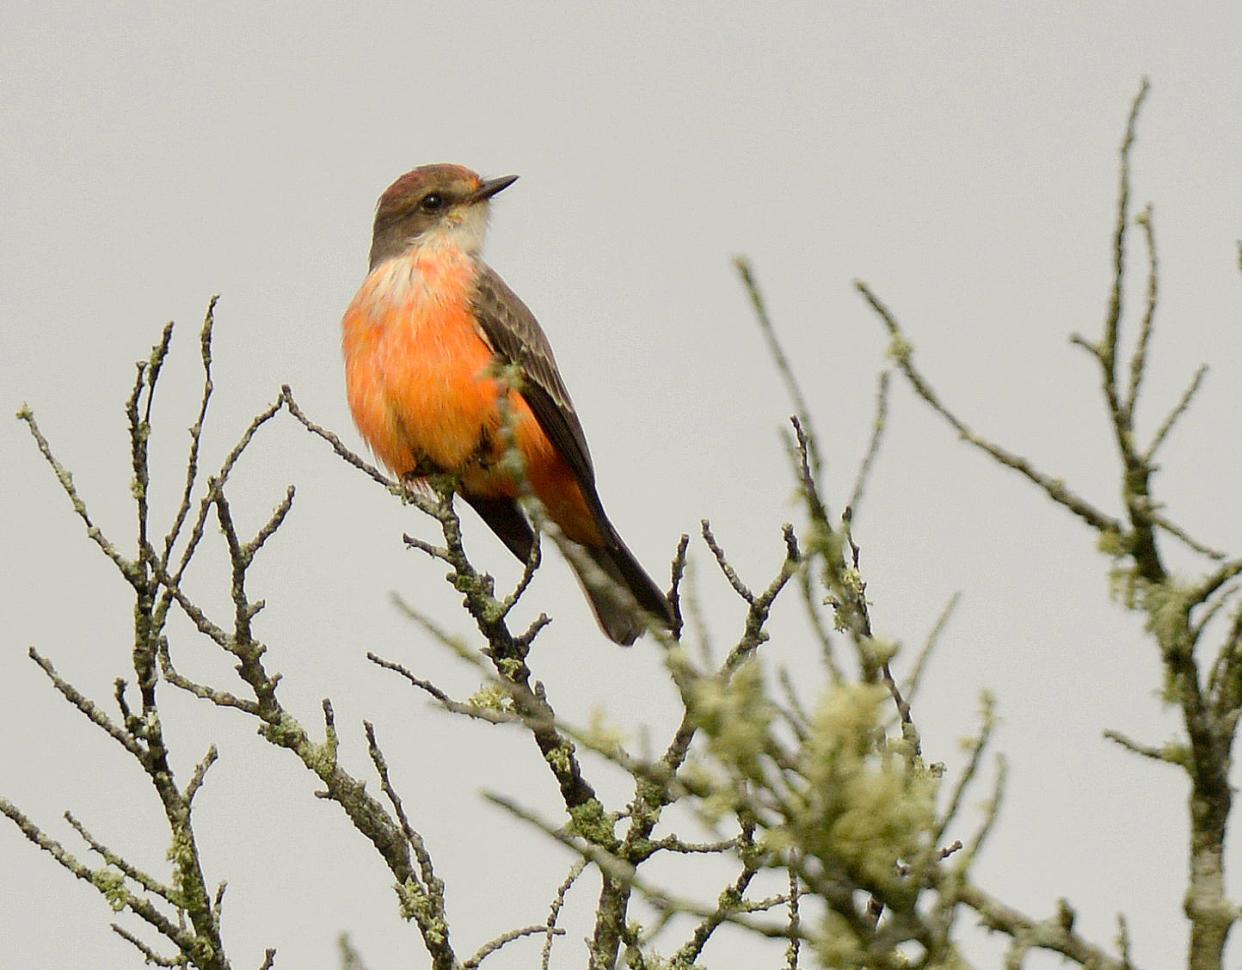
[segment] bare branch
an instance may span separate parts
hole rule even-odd
[[[144,964],[168,968],[185,967],[185,961],[183,956],[171,958],[160,955],[127,930],[114,922],[110,928],[121,938],[136,948],[143,957]]]
[[[336,454],[351,465],[360,470],[395,496],[404,499],[410,498],[410,493],[398,482],[391,479],[373,465],[363,459],[344,445],[336,434],[311,421],[295,402],[291,389],[288,385],[282,385],[282,399],[292,416],[310,432],[328,443]]]
[[[172,590],[167,588],[179,584],[203,537],[208,516],[215,503],[217,491],[226,484],[235,466],[249,446],[259,429],[275,416],[283,405],[283,399],[278,397],[275,402],[256,414],[225,458],[218,472],[208,480],[205,494],[200,499],[198,511],[176,568],[161,581],[166,587],[162,608],[167,608],[167,601],[173,597]],[[158,559],[152,564],[159,567],[157,574],[168,574],[168,563]]]
[[[721,891],[718,897],[716,908],[699,922],[690,939],[674,954],[672,965],[691,966],[698,960],[703,948],[721,924],[737,913],[745,911],[745,894],[764,860],[765,853],[756,849],[754,838],[756,826],[752,819],[743,823],[738,839],[739,845],[738,854],[742,863],[742,868],[735,880]]]
[[[158,880],[128,863],[116,853],[96,840],[75,816],[67,810],[64,814],[65,819],[89,846],[107,865],[111,866],[139,885],[146,891],[160,897],[169,902],[174,902],[174,891],[158,881]]]
[[[689,544],[689,535],[683,533],[680,537],[671,567],[671,584],[668,598],[673,616],[673,624],[670,631],[670,635],[674,641],[680,641],[684,623],[681,605],[681,585],[687,566],[687,559]]]
[[[184,794],[187,805],[192,803],[195,796],[200,789],[205,779],[206,773],[218,758],[218,750],[215,744],[211,744],[204,758],[196,767],[189,783],[186,787]]]
[[[1030,946],[1060,954],[1080,965],[1098,970],[1127,970],[1126,963],[1087,941],[1073,931],[1073,920],[1066,917],[1066,909],[1041,922],[1037,922],[1009,907],[972,884],[968,883],[958,887],[958,900],[976,912],[985,927],[1024,942],[1029,941]]]
[[[1123,405],[1128,423],[1132,426],[1145,368],[1147,351],[1153,329],[1154,317],[1158,302],[1159,286],[1158,261],[1154,232],[1154,217],[1152,205],[1148,204],[1135,220],[1144,232],[1148,257],[1146,304],[1135,349],[1130,362],[1128,390]]]
[[[40,452],[51,468],[61,487],[70,500],[73,509],[85,526],[87,535],[114,564],[131,585],[136,579],[136,564],[122,556],[113,544],[95,524],[84,501],[77,492],[72,475],[54,455],[47,440],[41,431],[31,410],[24,405],[17,411],[17,417],[25,422]]]
[[[1189,749],[1184,745],[1176,745],[1172,744],[1159,748],[1135,741],[1120,732],[1109,729],[1103,732],[1103,736],[1129,751],[1142,757],[1160,762],[1177,766],[1186,767],[1190,756]]]
[[[1117,519],[1108,515],[1078,496],[1059,479],[1040,472],[1026,459],[1003,448],[975,432],[943,404],[913,362],[913,348],[902,332],[894,316],[864,282],[856,281],[855,286],[883,322],[893,339],[890,353],[917,395],[957,431],[962,439],[982,451],[1001,464],[1022,475],[1046,493],[1052,500],[1083,520],[1098,531],[1122,532],[1122,523]]]
[[[393,808],[402,830],[418,861],[426,891],[430,901],[435,906],[435,917],[441,922],[444,918],[444,884],[435,874],[433,863],[422,836],[410,824],[400,799],[390,781],[386,761],[378,745],[373,725],[368,721],[364,721],[364,728],[368,744],[368,750],[381,782],[381,787]]]
[[[1118,425],[1119,435],[1121,430],[1128,428],[1128,417],[1117,392],[1115,366],[1123,309],[1127,232],[1129,227],[1130,173],[1130,155],[1135,139],[1138,115],[1151,87],[1145,77],[1132,104],[1120,150],[1119,182],[1116,224],[1113,241],[1113,257],[1114,263],[1113,282],[1102,341],[1099,347],[1100,359],[1105,374],[1104,387],[1110,411]],[[1136,384],[1141,381],[1143,357],[1139,356],[1140,370],[1130,378]]]
[[[198,411],[194,424],[189,429],[190,443],[186,466],[186,475],[181,498],[172,524],[165,538],[163,553],[158,561],[166,571],[170,566],[172,550],[191,508],[191,500],[198,473],[201,438],[207,411],[214,387],[211,373],[212,355],[211,346],[214,324],[214,311],[220,295],[213,295],[210,300],[200,333],[200,355],[203,371],[203,382]]]
[[[622,882],[641,893],[648,903],[662,912],[670,910],[710,919],[718,914],[717,908],[704,906],[690,900],[674,896],[640,878],[635,867],[598,845],[577,839],[569,832],[553,827],[531,812],[512,801],[495,793],[485,792],[484,797],[579,854],[584,860],[597,866],[610,878]],[[727,913],[721,921],[740,925],[761,936],[778,939],[788,939],[789,930],[786,925],[761,922],[747,919],[745,914],[754,910],[773,908],[787,903],[787,897],[783,894],[757,903],[744,904],[739,911]],[[801,939],[808,940],[812,938],[801,930]]]
[[[16,824],[28,840],[53,857],[55,861],[77,878],[92,885],[107,898],[114,909],[128,908],[185,952],[194,945],[195,937],[189,930],[172,922],[143,897],[135,895],[126,888],[121,874],[104,869],[94,870],[80,862],[57,842],[46,835],[31,821],[6,799],[0,798],[0,812]]]
[[[545,924],[538,924],[509,931],[483,945],[475,954],[463,963],[463,970],[474,970],[487,957],[509,943],[526,937],[538,935],[564,935],[564,930],[556,928],[550,928]]]
[[[876,459],[887,423],[890,371],[884,370],[879,375],[877,388],[875,414],[872,425],[872,430],[867,450],[858,471],[848,504],[854,518],[858,515],[872,468]]]
[[[949,826],[957,820],[966,792],[975,779],[995,726],[994,704],[990,695],[985,692],[981,699],[982,712],[980,729],[978,735],[970,741],[968,761],[951,793],[947,806],[932,834],[931,841],[932,845],[939,845],[944,837]],[[941,858],[948,858],[946,853]]]
[[[141,763],[145,761],[147,752],[137,739],[126,730],[114,724],[100,708],[58,675],[51,662],[40,655],[35,648],[31,646],[28,650],[28,655],[43,671],[52,682],[55,688],[75,707],[93,723],[114,739]]]
[[[741,581],[736,572],[728,560],[724,551],[718,543],[712,531],[709,521],[705,518],[701,523],[701,533],[705,543],[712,553],[722,573],[739,597],[749,604],[753,605],[755,598],[750,589]]]
[[[952,595],[939,615],[921,649],[910,672],[904,680],[904,689],[907,700],[912,703],[918,692],[926,666],[961,598],[960,590]]]
[[[800,881],[794,864],[789,869],[789,891],[788,898],[789,926],[789,942],[786,949],[786,963],[785,970],[799,970],[799,961],[801,941],[800,936],[800,919],[799,900],[801,893]]]
[[[1157,512],[1152,517],[1153,525],[1177,539],[1193,551],[1212,559],[1219,561],[1227,558],[1227,553],[1198,541],[1189,535],[1185,530]]]
[[[734,265],[750,298],[757,322],[768,345],[769,350],[794,405],[797,414],[803,426],[811,432],[812,426],[809,408],[790,364],[779,341],[748,259],[739,256],[734,258]],[[816,477],[820,473],[821,461],[816,444],[812,444],[810,452],[811,467]]]
[[[1202,364],[1196,371],[1192,379],[1173,408],[1165,418],[1143,456],[1143,461],[1148,464],[1152,462],[1160,448],[1167,439],[1177,422],[1186,412],[1199,390],[1208,371],[1208,364]]]
[[[522,723],[522,719],[519,715],[474,704],[454,700],[433,683],[417,676],[405,666],[382,658],[369,651],[366,655],[368,660],[380,667],[398,674],[408,681],[411,685],[426,693],[435,700],[438,705],[450,712],[495,724]]]
[[[549,970],[549,965],[554,938],[559,935],[563,935],[563,931],[558,931],[557,923],[568,893],[587,866],[587,861],[579,858],[571,867],[566,877],[557,889],[546,920],[544,933],[545,938],[541,954],[540,970]]]

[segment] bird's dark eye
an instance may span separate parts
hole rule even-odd
[[[437,211],[443,208],[445,204],[444,197],[437,193],[433,193],[424,197],[419,206],[425,211]]]

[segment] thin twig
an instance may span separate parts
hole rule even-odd
[[[142,954],[144,964],[167,968],[186,967],[184,956],[172,957],[166,957],[159,954],[131,933],[118,924],[113,923],[110,928],[121,938],[130,944]]]
[[[1137,742],[1117,730],[1108,729],[1102,732],[1104,737],[1131,752],[1147,759],[1183,767],[1187,765],[1189,758],[1189,749],[1183,745],[1167,745],[1163,747],[1157,747]]]
[[[487,957],[509,943],[530,936],[551,934],[556,935],[564,935],[564,929],[549,929],[546,924],[538,924],[509,931],[483,945],[477,952],[463,963],[463,970],[474,970]]]
[[[954,428],[962,439],[984,452],[1003,465],[1019,473],[1044,491],[1054,502],[1061,505],[1099,531],[1122,532],[1122,524],[1117,518],[1108,515],[1074,493],[1059,479],[1040,472],[1026,459],[1007,450],[976,433],[942,403],[923,375],[913,364],[913,350],[892,313],[863,281],[856,281],[855,287],[881,319],[893,339],[891,354],[917,395]]]
[[[791,366],[777,337],[749,260],[740,256],[734,258],[734,265],[750,298],[757,322],[768,345],[769,350],[804,427],[810,431],[812,427],[809,408]],[[817,477],[821,471],[821,461],[817,446],[813,444],[810,451],[811,467]]]
[[[1152,333],[1159,292],[1158,260],[1154,232],[1154,218],[1153,209],[1150,202],[1134,221],[1143,229],[1148,252],[1148,269],[1146,303],[1138,337],[1129,368],[1129,384],[1123,404],[1128,421],[1132,425],[1145,368],[1147,351]]]
[[[890,374],[887,369],[879,374],[876,396],[876,405],[868,447],[858,471],[848,504],[854,519],[858,515],[872,468],[879,451],[880,446],[887,423]]]
[[[952,595],[939,615],[917,656],[913,667],[904,680],[904,689],[907,700],[912,703],[918,692],[928,662],[961,598],[960,590]]]
[[[38,449],[51,468],[61,487],[68,497],[74,511],[85,525],[87,535],[114,564],[121,573],[132,583],[136,576],[136,565],[121,555],[112,543],[95,524],[84,501],[77,491],[71,474],[54,455],[31,410],[24,405],[17,411],[17,417],[26,423]]]
[[[553,943],[556,936],[561,935],[558,931],[557,923],[562,909],[569,892],[588,864],[585,859],[578,859],[571,867],[567,875],[558,888],[549,909],[549,914],[545,923],[545,938],[541,953],[540,970],[549,970],[549,965]]]
[[[146,751],[136,738],[127,731],[113,723],[101,709],[70,684],[59,676],[51,662],[38,653],[34,647],[30,647],[27,654],[42,670],[62,696],[92,722],[124,747],[127,751],[141,762],[146,758]]]
[[[740,579],[738,575],[728,560],[724,551],[718,543],[712,531],[710,522],[704,518],[701,522],[701,533],[705,543],[713,555],[722,573],[738,596],[748,603],[753,605],[755,598],[753,593]]]
[[[165,571],[169,568],[173,548],[191,508],[191,499],[199,468],[199,457],[202,432],[209,404],[214,388],[211,371],[212,359],[211,344],[214,326],[214,311],[220,295],[214,295],[210,298],[200,335],[200,356],[203,372],[203,382],[198,411],[194,424],[189,429],[190,443],[186,466],[186,475],[181,498],[171,526],[165,537],[163,553],[159,560]]]
[[[1150,465],[1161,447],[1167,439],[1177,422],[1187,411],[1201,387],[1209,368],[1206,362],[1198,367],[1190,382],[1174,406],[1164,419],[1143,456],[1143,461]]]

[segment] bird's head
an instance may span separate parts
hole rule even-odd
[[[484,243],[490,198],[510,185],[518,178],[512,175],[486,180],[463,166],[451,164],[434,164],[417,168],[396,179],[381,196],[377,206],[370,257],[371,267],[414,248],[455,248],[471,254],[477,253]]]

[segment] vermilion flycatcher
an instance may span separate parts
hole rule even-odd
[[[628,589],[639,606],[663,626],[672,623],[669,602],[624,544],[604,512],[584,434],[546,338],[532,313],[480,256],[492,197],[517,179],[510,176],[485,181],[463,166],[442,164],[420,167],[398,178],[380,197],[375,218],[369,274],[343,318],[343,347],[349,403],[358,428],[380,460],[403,480],[444,472],[459,479],[459,492],[518,558],[526,561],[535,536],[516,500],[520,483],[504,461],[502,419],[512,422],[513,442],[522,456],[527,484],[555,523],[614,582]],[[603,631],[615,642],[629,645],[645,630],[646,622],[603,590],[582,583]],[[513,387],[498,380],[497,365],[516,365],[520,378]],[[507,394],[507,419],[500,408],[500,394]]]

